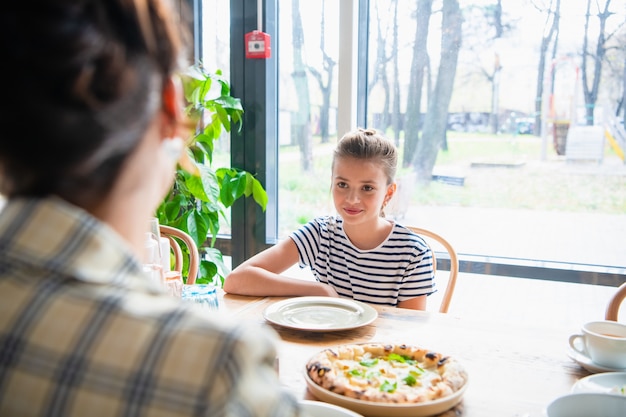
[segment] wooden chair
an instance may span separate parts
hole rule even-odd
[[[426,229],[416,227],[406,226],[411,230],[421,236],[424,237],[433,252],[433,267],[436,273],[436,266],[437,262],[434,250],[428,242],[428,238],[438,242],[443,247],[445,248],[449,255],[450,259],[450,272],[446,288],[440,305],[439,312],[447,314],[454,291],[459,271],[459,263],[456,251],[450,243],[444,238],[438,234]]]
[[[182,277],[183,259],[183,251],[178,240],[182,241],[187,247],[189,254],[189,261],[188,274],[186,284],[190,285],[195,283],[199,269],[200,257],[196,243],[189,235],[181,230],[169,226],[159,225],[161,236],[169,238],[168,239],[175,258],[174,266],[174,270],[180,272]]]
[[[607,320],[614,321],[618,321],[618,317],[620,309],[622,302],[626,297],[626,281],[619,286],[617,290],[610,299],[606,309],[605,318]]]

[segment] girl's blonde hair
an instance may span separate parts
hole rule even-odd
[[[393,142],[391,141],[378,131],[374,129],[357,128],[357,129],[347,133],[339,141],[333,155],[332,169],[334,169],[335,160],[339,158],[350,157],[358,159],[372,161],[380,164],[387,178],[387,185],[391,184],[395,181],[395,177],[397,169],[397,150]]]

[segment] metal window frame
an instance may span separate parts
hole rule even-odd
[[[257,24],[257,0],[231,0],[231,83],[233,95],[240,98],[245,110],[243,127],[240,132],[231,132],[231,162],[233,166],[255,173],[268,192],[268,208],[265,213],[251,198],[238,200],[231,209],[232,236],[219,236],[215,245],[224,255],[231,256],[233,267],[255,254],[271,246],[277,241],[278,207],[278,71],[276,61],[279,51],[278,41],[272,42],[272,57],[266,60],[246,59],[243,46],[245,33],[255,29]],[[626,281],[626,268],[596,265],[564,263],[525,259],[459,254],[460,272],[611,286],[617,286]],[[345,53],[353,53],[356,59],[349,74],[356,74],[356,85],[344,93],[357,97],[366,97],[367,73],[367,53],[355,53],[349,47]],[[277,14],[279,5],[278,0],[265,0],[264,4],[263,29],[274,40],[278,40]],[[365,125],[367,110],[367,101],[357,99],[356,104],[350,101],[347,111],[345,105],[339,110],[341,119],[349,118],[351,124]],[[369,0],[342,0],[341,11],[358,11],[358,24],[367,25],[368,20]],[[354,26],[357,51],[368,51],[367,27]],[[445,252],[437,253],[439,270],[450,270],[449,258]],[[187,0],[195,3],[198,12],[197,4],[201,0]],[[350,22],[344,22],[340,24],[346,27]],[[195,23],[196,28],[201,27],[201,23]],[[345,20],[352,17],[344,15]]]

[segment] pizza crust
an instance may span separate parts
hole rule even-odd
[[[449,396],[460,390],[467,382],[467,374],[463,367],[453,358],[415,346],[374,343],[367,343],[340,346],[323,350],[310,359],[306,366],[306,372],[313,382],[330,391],[347,397],[365,401],[384,403],[411,404],[424,403]]]

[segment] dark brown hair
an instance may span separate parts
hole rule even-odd
[[[0,42],[3,60],[9,73],[5,79],[7,86],[3,91],[3,98],[9,110],[0,112],[0,124],[5,132],[0,140],[0,193],[10,196],[44,196],[54,194],[73,202],[90,203],[98,201],[109,191],[128,155],[136,148],[148,125],[162,105],[161,94],[163,86],[185,63],[189,39],[188,26],[185,22],[186,11],[174,6],[173,0],[35,0],[9,3],[0,14]],[[15,132],[9,137],[6,132]]]

